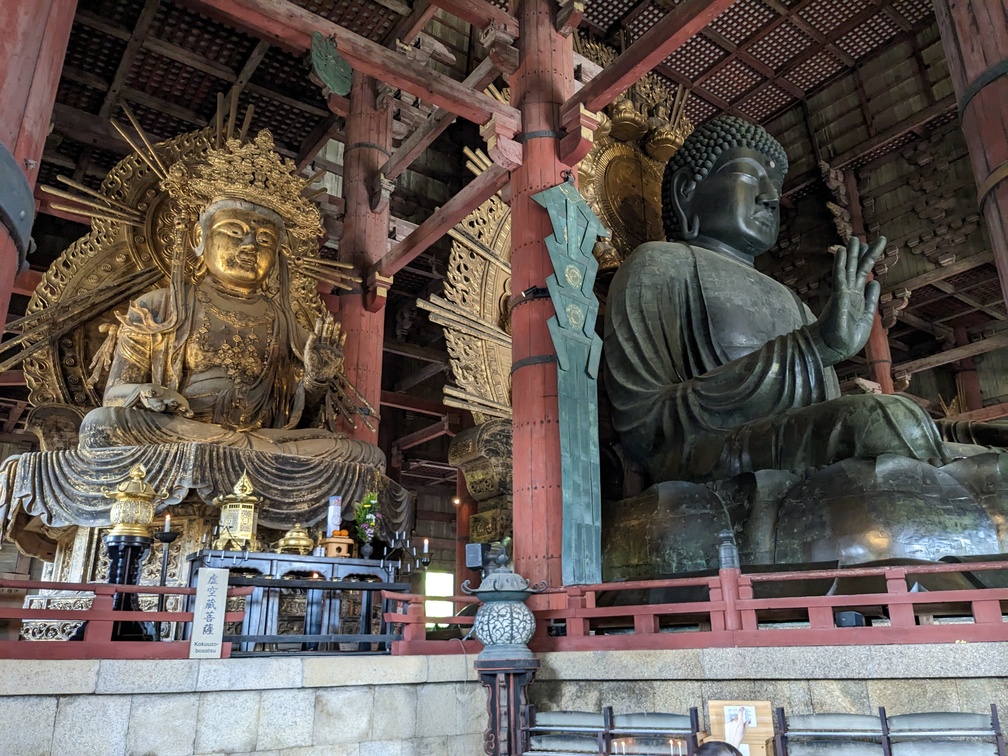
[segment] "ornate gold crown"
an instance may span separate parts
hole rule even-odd
[[[303,242],[313,240],[323,233],[319,209],[305,197],[310,181],[297,176],[294,162],[282,158],[276,151],[271,133],[262,129],[253,141],[243,143],[237,139],[228,139],[223,148],[208,150],[205,161],[192,166],[181,162],[172,166],[161,185],[182,208],[197,216],[212,202],[223,199],[242,199],[270,209],[283,219],[288,234]]]

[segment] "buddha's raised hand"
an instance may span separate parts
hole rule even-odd
[[[347,335],[342,331],[340,323],[327,313],[316,321],[313,333],[309,335],[305,345],[304,355],[305,383],[312,385],[326,385],[343,370],[343,348]]]
[[[870,247],[855,237],[851,237],[846,247],[838,249],[834,263],[834,277],[832,294],[818,320],[810,328],[811,335],[824,365],[831,366],[850,358],[862,349],[869,336],[880,293],[880,284],[876,281],[867,282],[867,277],[886,246],[886,237],[879,237]]]

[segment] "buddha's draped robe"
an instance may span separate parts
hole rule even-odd
[[[605,322],[605,376],[614,425],[627,452],[646,466],[654,480],[711,481],[765,468],[796,472],[848,458],[893,453],[921,460],[946,459],[946,451],[934,423],[919,406],[903,397],[892,395],[840,396],[835,370],[822,364],[807,328],[815,319],[792,291],[747,265],[718,253],[681,243],[650,242],[636,249],[619,269],[609,290]]]
[[[237,349],[227,338],[220,345],[208,342],[209,348],[199,348],[201,332],[228,327],[212,315],[213,310],[188,287],[186,306],[176,325],[164,329],[172,305],[169,289],[156,290],[132,303],[118,335],[112,373],[126,378],[118,383],[154,383],[182,394],[189,402],[193,418],[143,409],[106,406],[88,413],[81,428],[81,445],[93,448],[185,442],[211,443],[270,452],[337,459],[384,467],[384,454],[375,446],[318,428],[297,428],[305,408],[305,390],[300,378],[305,336],[292,317],[271,300],[267,300],[255,335],[245,329]]]

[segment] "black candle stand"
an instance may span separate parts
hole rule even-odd
[[[103,538],[109,557],[109,566],[108,583],[115,585],[137,585],[142,563],[153,542],[149,536],[127,535],[110,535]],[[112,631],[112,640],[145,641],[155,641],[157,636],[154,624],[148,621],[128,621],[115,621]],[[116,592],[113,597],[113,610],[128,611],[140,611],[137,593]]]

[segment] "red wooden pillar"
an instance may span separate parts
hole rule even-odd
[[[480,581],[478,573],[467,568],[465,550],[471,534],[470,524],[472,515],[477,512],[476,502],[470,497],[463,473],[459,471],[457,477],[457,482],[455,502],[456,520],[456,547],[454,591],[455,595],[462,595],[462,583],[468,579],[471,587],[478,587]]]
[[[968,148],[978,189],[978,199],[986,222],[1003,293],[1008,301],[1008,179],[1008,121],[1005,117],[1005,104],[1008,100],[1008,0],[933,0],[941,38],[958,102],[962,128]]]
[[[387,252],[389,213],[387,201],[378,211],[372,211],[370,189],[382,165],[390,154],[392,109],[376,107],[376,81],[355,71],[350,96],[350,112],[347,119],[344,159],[343,190],[345,201],[344,233],[340,245],[340,259],[352,263],[364,273]],[[371,311],[367,307],[366,294],[342,297],[339,310],[343,329],[347,334],[345,346],[345,369],[347,378],[365,396],[377,413],[380,405],[384,328],[384,308]],[[349,432],[352,437],[377,444],[377,435],[359,421],[357,428]]]
[[[961,393],[965,400],[965,406],[959,411],[971,411],[983,409],[983,400],[977,372],[973,358],[967,358],[956,362],[956,378]],[[957,346],[964,346],[970,343],[966,327],[959,326],[954,329],[955,341]]]
[[[887,331],[882,325],[879,312],[876,310],[870,334],[865,346],[865,353],[871,373],[871,378],[880,385],[882,394],[894,394],[894,387],[892,375],[892,360]]]
[[[883,394],[894,394],[894,386],[892,376],[892,360],[887,331],[882,325],[878,308],[876,310],[869,336],[864,348],[872,379],[879,384]],[[857,184],[855,169],[851,168],[844,173],[853,234],[863,239],[865,235],[865,227],[861,202]],[[873,280],[873,274],[869,273],[868,281]]]
[[[33,0],[0,3],[0,27],[3,31],[3,41],[0,45],[0,141],[11,153],[24,172],[30,186],[34,189],[76,6],[76,0]],[[17,250],[5,227],[0,223],[0,323],[5,322],[17,266]]]
[[[532,200],[532,196],[563,181],[562,172],[568,168],[558,159],[559,108],[573,92],[573,55],[571,38],[556,33],[551,13],[558,5],[552,0],[512,0],[512,8],[519,21],[519,68],[511,79],[511,101],[522,113],[522,131],[531,137],[524,142],[523,163],[511,176],[512,248],[512,296],[517,299],[528,289],[538,290],[512,310],[513,482],[513,522],[515,570],[534,584],[544,580],[551,587],[561,587],[562,492],[556,356],[546,323],[555,310],[545,291],[546,279],[553,271],[544,241],[553,231],[547,212]]]

